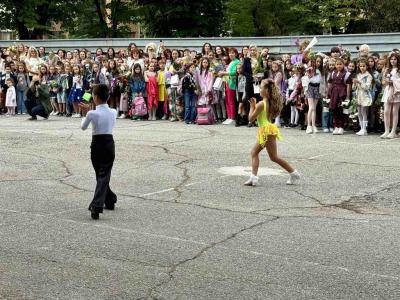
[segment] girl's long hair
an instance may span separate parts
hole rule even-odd
[[[202,75],[203,71],[204,70],[205,77],[206,76],[207,76],[210,66],[210,60],[208,58],[204,57],[200,60],[200,75]],[[207,67],[206,69],[203,69],[203,62],[205,59],[208,63]]]
[[[131,74],[133,79],[139,79],[143,81],[144,81],[144,74],[143,76],[141,65],[139,63],[135,63],[137,64],[134,64],[131,70]],[[135,71],[136,68],[139,68],[140,70],[139,74],[138,75]]]
[[[270,120],[274,119],[280,115],[283,105],[283,103],[279,89],[275,82],[271,80],[263,80],[261,86],[262,89],[264,93],[264,95],[263,95],[266,100],[268,104],[268,119]]]
[[[385,74],[390,74],[393,68],[390,62],[390,61],[393,56],[397,58],[397,72],[400,72],[400,55],[394,52],[393,52],[388,56],[387,61],[387,73]]]

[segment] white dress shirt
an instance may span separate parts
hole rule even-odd
[[[82,119],[81,128],[82,130],[86,130],[92,121],[92,134],[95,135],[112,134],[113,128],[116,121],[117,113],[115,109],[110,109],[108,104],[96,105],[96,110],[92,110],[87,113],[86,117]]]

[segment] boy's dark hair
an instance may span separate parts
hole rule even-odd
[[[106,103],[109,98],[109,89],[107,85],[103,84],[98,84],[94,86],[92,91],[93,95],[93,96],[97,96],[101,101],[101,102]]]
[[[335,53],[333,52],[340,53],[341,52],[339,47],[332,47],[330,53]]]

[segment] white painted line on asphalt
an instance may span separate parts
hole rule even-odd
[[[218,178],[224,178],[233,176],[235,175],[228,174],[226,175],[221,176]]]
[[[159,234],[145,232],[133,230],[132,229],[116,227],[108,225],[100,224],[95,224],[93,221],[89,223],[90,222],[82,222],[69,219],[60,219],[62,220],[71,223],[82,225],[86,225],[93,226],[99,228],[128,233],[140,235],[149,236],[154,238],[158,238],[182,242],[205,246],[210,245],[207,243],[193,240],[170,236]]]
[[[271,257],[283,259],[287,261],[288,263],[292,263],[290,261],[298,262],[299,263],[317,266],[327,268],[331,268],[344,271],[347,272],[353,272],[370,275],[378,277],[390,279],[395,280],[400,280],[400,277],[391,275],[382,274],[371,272],[361,270],[351,269],[345,267],[325,264],[324,263],[320,263],[313,261],[301,260],[294,258],[282,256],[280,255],[270,254],[254,251],[248,251],[240,249],[234,249],[239,252],[257,255],[258,256]],[[224,246],[220,246],[221,248],[228,249],[228,248]]]
[[[193,182],[195,183],[186,184],[185,187],[187,187],[195,185],[201,183],[199,182]]]
[[[371,272],[361,270],[351,269],[342,266],[330,265],[313,261],[301,260],[294,258],[279,255],[264,253],[256,251],[251,251],[239,249],[233,249],[222,245],[218,245],[217,247],[225,249],[228,251],[237,251],[241,253],[248,254],[252,254],[258,256],[270,257],[282,259],[289,263],[294,264],[299,263],[303,264],[316,266],[324,268],[331,268],[347,272],[353,272],[394,280],[400,280],[399,276],[396,276]],[[88,223],[67,219],[61,219],[74,224],[94,226],[94,227],[116,231],[141,235],[175,241],[187,243],[204,246],[209,246],[209,243],[202,242],[178,237],[165,235],[152,233],[138,231],[130,229],[110,226],[111,225],[96,224],[92,222]]]
[[[61,214],[73,212],[84,210],[87,210],[87,208],[76,208],[78,209],[65,210],[54,213],[49,214],[48,216],[60,215]]]
[[[311,160],[322,157],[334,154],[334,152],[330,153],[328,153],[315,156],[313,156],[305,159],[307,160]]]
[[[400,278],[396,276],[371,272],[360,270],[350,269],[345,267],[325,264],[313,261],[301,260],[294,258],[279,255],[263,253],[257,251],[237,249],[233,249],[222,245],[218,245],[218,247],[231,251],[233,250],[242,253],[246,254],[250,254],[258,256],[271,257],[276,258],[283,259],[292,264],[299,263],[309,265],[317,266],[325,268],[331,268],[348,272],[353,272],[384,278],[398,281]],[[93,222],[82,222],[69,219],[59,219],[66,222],[80,225],[91,226],[99,228],[128,233],[146,236],[187,243],[204,246],[208,246],[211,244],[207,243],[173,236],[138,231],[130,229],[117,227],[101,224],[97,224]],[[49,217],[45,215],[33,214],[29,212],[21,212],[13,210],[3,209],[0,212],[7,212],[33,215],[39,217]]]
[[[167,188],[162,190],[149,193],[141,194],[140,193],[139,197],[145,197],[168,192],[175,190],[175,188]],[[203,182],[195,182],[184,185],[186,187],[187,187],[195,185],[202,183]],[[219,177],[219,178],[223,178],[233,176],[233,175],[228,174],[230,175],[224,175]]]
[[[382,144],[394,141],[395,139],[384,139],[386,140],[381,140],[377,142],[371,143],[363,143],[351,142],[341,141],[327,140],[327,142],[341,144],[349,145],[366,146],[370,146],[375,145]]]
[[[169,188],[167,189],[166,189],[150,193],[142,194],[138,196],[141,197],[145,197],[157,194],[165,193],[166,192],[172,191],[175,189],[173,188]]]

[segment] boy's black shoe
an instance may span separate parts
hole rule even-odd
[[[115,203],[105,203],[105,204],[104,208],[108,210],[114,210],[115,208]]]
[[[103,212],[103,210],[99,208],[91,207],[89,207],[89,209],[91,212],[91,218],[95,220],[99,219],[99,214]]]
[[[33,116],[27,119],[28,120],[32,121],[33,120],[37,120],[37,117],[35,116]]]

